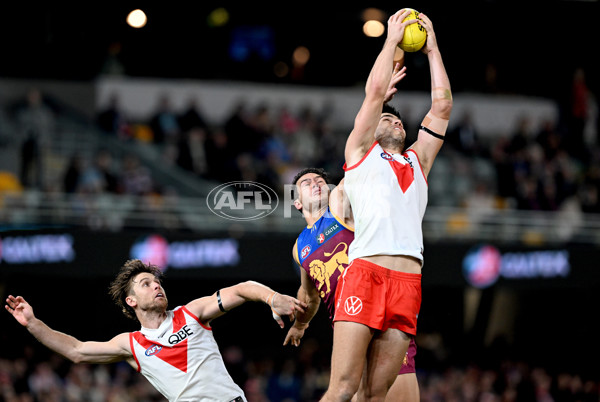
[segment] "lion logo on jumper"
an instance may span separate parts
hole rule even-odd
[[[309,266],[310,270],[310,275],[319,282],[318,289],[322,298],[326,294],[330,293],[331,289],[330,278],[336,271],[343,272],[346,264],[348,264],[348,259],[347,250],[348,246],[345,242],[340,242],[331,253],[324,252],[324,257],[331,257],[326,260],[328,261],[315,260],[311,262]],[[342,249],[338,251],[341,245]],[[322,288],[325,283],[325,289]]]

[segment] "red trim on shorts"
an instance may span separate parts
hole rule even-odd
[[[349,166],[348,168],[346,163],[344,163],[343,168],[344,171],[348,171],[353,169],[357,167],[363,162],[373,149],[377,143],[375,140],[369,149],[365,154],[357,163],[350,167]]]

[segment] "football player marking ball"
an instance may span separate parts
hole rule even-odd
[[[415,22],[415,23],[408,25],[405,29],[404,35],[402,40],[398,46],[403,50],[407,52],[415,52],[419,50],[423,47],[425,43],[427,38],[427,34],[425,29],[419,22]],[[413,9],[406,9],[411,11],[410,13],[403,21],[414,19],[422,20],[419,16],[419,12]]]

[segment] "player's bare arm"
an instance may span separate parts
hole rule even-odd
[[[127,333],[118,335],[107,342],[83,342],[70,335],[54,330],[49,327],[42,321],[35,317],[32,306],[27,303],[23,297],[9,295],[6,301],[5,309],[41,343],[55,352],[60,354],[75,363],[109,363],[131,359],[132,355],[130,347]]]
[[[432,106],[430,110],[423,120],[419,131],[417,140],[411,148],[416,152],[419,157],[424,173],[427,176],[437,155],[443,144],[444,137],[448,126],[453,103],[450,82],[444,66],[431,20],[425,14],[421,13],[420,16],[422,19],[421,25],[427,30],[427,41],[422,51],[427,54],[430,66]]]
[[[330,210],[337,218],[342,220],[346,226],[354,228],[354,221],[350,202],[344,190],[344,179],[342,179],[338,185],[331,192],[329,199],[329,206]]]
[[[287,334],[283,344],[284,345],[290,344],[294,346],[299,346],[305,331],[308,327],[310,322],[318,311],[321,300],[318,291],[305,270],[300,267],[301,277],[301,285],[298,291],[297,298],[306,303],[307,307],[304,312],[297,313],[294,323],[290,328]]]
[[[274,317],[282,329],[285,326],[281,317],[288,316],[292,321],[294,316],[297,312],[303,312],[306,304],[293,297],[281,294],[260,283],[252,281],[247,281],[230,287],[221,289],[213,294],[213,295],[196,299],[186,305],[189,310],[198,317],[201,322],[207,324],[212,320],[218,317],[248,301],[263,302],[270,306]]]
[[[389,68],[393,65],[398,43],[402,40],[406,26],[417,21],[416,19],[403,21],[411,12],[400,10],[388,19],[388,34],[383,47],[375,62],[368,78],[365,90],[365,99],[355,119],[354,127],[346,143],[345,156],[346,163],[349,167],[359,162],[374,141],[374,134],[381,116],[381,111],[394,75],[394,70]],[[399,82],[405,72],[405,66],[399,70]]]

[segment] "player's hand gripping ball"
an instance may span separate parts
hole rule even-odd
[[[407,52],[415,52],[420,50],[424,45],[426,43],[427,35],[425,28],[418,22],[416,22],[407,26],[406,26],[403,38],[401,42],[398,45],[401,49]],[[414,19],[422,20],[419,16],[419,12],[413,9],[408,8],[407,10],[410,10],[410,13],[403,21]]]

